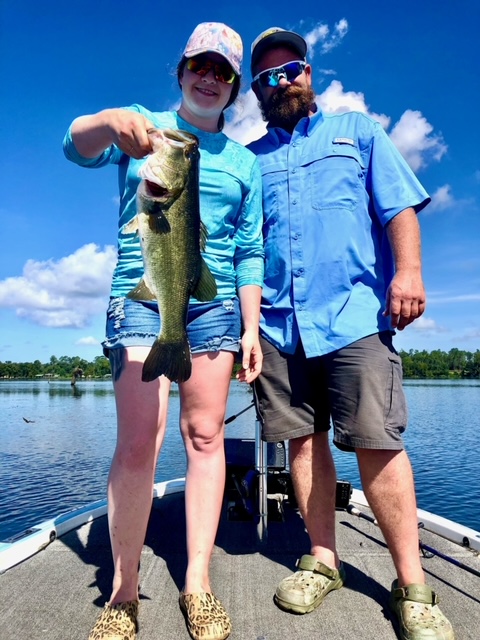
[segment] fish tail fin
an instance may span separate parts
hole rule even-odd
[[[201,258],[200,265],[200,275],[195,288],[192,293],[193,297],[202,302],[213,300],[217,294],[217,287],[215,279],[208,267],[203,258]]]
[[[142,381],[147,382],[152,381],[163,374],[173,382],[184,382],[191,376],[192,362],[190,348],[186,334],[183,340],[176,342],[168,342],[164,341],[160,338],[156,339],[144,363],[142,371]]]

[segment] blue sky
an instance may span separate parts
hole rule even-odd
[[[49,361],[51,356],[78,356],[90,360],[100,354],[104,328],[104,314],[115,257],[118,201],[115,167],[90,172],[68,162],[62,154],[62,138],[75,116],[136,102],[157,111],[178,105],[179,93],[174,72],[186,40],[197,23],[210,20],[225,22],[240,32],[245,44],[245,75],[241,99],[232,111],[227,130],[242,143],[259,136],[263,127],[249,83],[250,42],[264,29],[273,25],[296,30],[308,39],[318,102],[325,111],[362,110],[380,121],[433,198],[431,204],[419,215],[423,240],[424,275],[428,298],[425,316],[396,337],[396,348],[425,350],[459,348],[475,352],[480,346],[480,127],[478,123],[480,46],[478,36],[480,5],[477,0],[446,2],[404,0],[400,3],[348,0],[329,3],[268,0],[258,3],[168,3],[150,0],[72,0],[65,2],[20,0],[0,2],[0,101],[2,257],[0,263],[0,361]]]

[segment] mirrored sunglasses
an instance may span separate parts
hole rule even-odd
[[[232,84],[235,81],[236,75],[231,66],[226,62],[215,62],[211,60],[206,56],[196,56],[191,58],[187,59],[186,68],[190,71],[202,77],[208,74],[212,70],[217,81],[228,84]]]
[[[262,87],[276,87],[279,85],[281,78],[291,82],[297,78],[304,70],[306,66],[306,61],[292,61],[281,66],[264,70],[255,76],[252,83],[256,82]]]

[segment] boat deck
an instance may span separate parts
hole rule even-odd
[[[301,519],[295,509],[286,507],[284,521],[269,521],[268,540],[264,543],[258,542],[254,523],[250,521],[235,521],[227,517],[227,504],[221,520],[211,565],[211,577],[214,590],[229,612],[233,625],[232,640],[284,640],[288,638],[307,640],[351,640],[395,640],[397,636],[388,608],[389,589],[393,575],[393,565],[379,529],[374,524],[337,510],[337,531],[339,552],[347,570],[347,587],[329,595],[316,611],[303,616],[284,613],[275,606],[272,597],[276,584],[293,569],[296,558],[310,549]],[[44,550],[0,576],[0,640],[86,640],[89,630],[110,592],[112,575],[111,557],[106,517],[101,517],[57,539]],[[176,493],[154,501],[147,535],[141,559],[141,599],[139,640],[188,640],[189,636],[178,603],[178,591],[182,588],[186,563],[184,501],[183,493]],[[438,557],[423,559],[428,582],[440,595],[442,609],[453,623],[457,640],[477,640],[480,636],[480,578]],[[423,542],[477,570],[480,566],[479,558],[470,551],[423,530],[421,536]]]

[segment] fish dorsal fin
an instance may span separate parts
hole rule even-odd
[[[200,219],[200,251],[204,252],[205,251],[208,234],[207,228],[205,224]]]
[[[138,300],[156,300],[155,295],[151,291],[143,278],[142,278],[138,284],[133,290],[128,293],[126,297],[131,299]]]
[[[200,276],[196,286],[191,295],[199,301],[206,302],[214,299],[217,294],[217,287],[216,282],[213,276],[203,258],[201,258],[200,267]]]
[[[153,214],[150,214],[148,220],[149,226],[153,232],[163,235],[171,232],[171,227],[169,222],[167,218],[163,212],[157,213]]]

